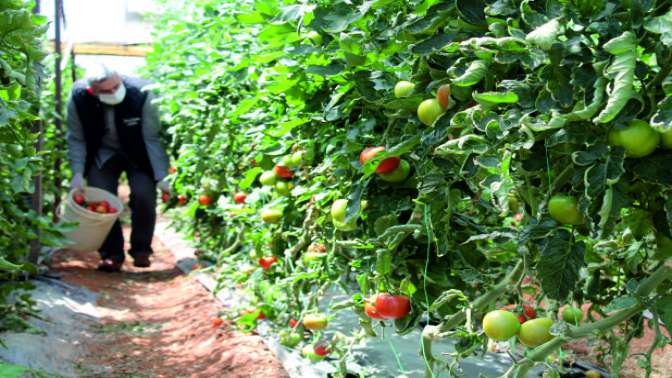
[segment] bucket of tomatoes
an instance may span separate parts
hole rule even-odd
[[[70,241],[68,248],[78,251],[97,251],[102,245],[112,227],[123,211],[123,204],[117,196],[102,189],[87,186],[83,191],[73,190],[68,195],[62,217],[62,222],[71,222],[77,224],[75,228],[64,233]]]

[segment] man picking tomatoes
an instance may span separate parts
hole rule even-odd
[[[147,83],[143,79],[122,76],[101,64],[86,79],[74,83],[68,105],[67,118],[68,131],[67,135],[68,157],[73,174],[71,189],[83,190],[85,177],[89,186],[101,188],[117,195],[120,175],[125,172],[130,186],[130,201],[132,228],[129,253],[134,259],[134,266],[147,268],[151,265],[150,256],[153,252],[151,246],[156,218],[156,187],[165,193],[170,193],[170,186],[165,180],[169,166],[168,158],[159,138],[160,126],[158,111],[152,103],[153,95],[142,89]],[[108,272],[120,271],[125,258],[122,228],[117,220],[99,251],[102,261],[97,269]]]

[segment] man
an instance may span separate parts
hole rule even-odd
[[[68,157],[73,174],[71,189],[83,190],[85,177],[89,185],[117,194],[120,175],[125,171],[130,188],[130,203],[132,227],[129,253],[133,258],[135,267],[147,267],[151,265],[150,256],[153,252],[151,246],[156,218],[156,187],[165,193],[170,193],[170,186],[164,179],[167,175],[169,161],[159,137],[160,125],[157,107],[152,103],[153,95],[142,89],[147,83],[141,79],[120,75],[104,66],[98,66],[86,79],[75,82],[67,108],[67,132]],[[117,220],[99,251],[102,261],[97,269],[108,272],[119,272],[125,258],[122,228]]]

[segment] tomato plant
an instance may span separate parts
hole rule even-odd
[[[209,0],[197,4],[167,1],[158,26],[156,48],[148,57],[148,72],[161,86],[165,122],[171,126],[173,155],[180,169],[175,176],[175,190],[193,196],[206,189],[225,196],[242,189],[249,194],[245,209],[183,207],[176,217],[222,268],[219,280],[226,283],[237,267],[255,263],[263,255],[283,256],[282,268],[261,278],[248,274],[243,281],[256,295],[297,320],[321,304],[325,287],[345,286],[352,299],[326,310],[332,317],[345,310],[357,313],[368,336],[377,333],[370,320],[382,316],[364,299],[392,289],[409,298],[411,312],[387,326],[401,334],[423,327],[422,352],[429,377],[454,363],[432,353],[433,341],[452,337],[464,351],[456,359],[477,353],[485,340],[478,319],[508,303],[521,303],[533,296],[539,312],[557,317],[560,303],[590,303],[592,310],[578,327],[561,327],[549,340],[544,318],[520,323],[515,314],[503,318],[511,328],[493,337],[504,338],[512,328],[526,326],[521,339],[533,347],[515,363],[509,376],[523,377],[537,364],[557,374],[566,354],[557,352],[574,339],[589,338],[609,343],[608,351],[626,356],[628,347],[647,323],[658,331],[671,327],[672,225],[671,179],[672,151],[654,142],[672,130],[669,76],[672,71],[672,50],[667,23],[671,6],[666,2],[508,1],[384,2],[308,1],[300,5],[274,0],[245,1],[234,4]],[[292,196],[277,191],[276,163],[292,169]],[[401,156],[398,167],[384,175],[399,173],[390,183],[377,173],[375,160]],[[328,241],[329,248],[320,259],[307,264],[301,261],[314,240]],[[365,146],[386,146],[372,162],[362,165],[357,158]],[[650,372],[653,352],[634,357]],[[257,215],[266,209],[276,210],[272,219]],[[648,310],[658,321],[644,321],[643,310]],[[618,376],[623,358],[609,367]],[[333,346],[341,359],[347,346]],[[183,67],[167,73],[165,67]],[[347,337],[361,338],[361,331]]]

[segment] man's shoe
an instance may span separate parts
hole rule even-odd
[[[134,260],[133,265],[136,267],[146,268],[151,266],[151,263],[149,255],[139,255],[134,257]]]
[[[99,265],[97,269],[100,271],[107,272],[117,272],[121,271],[121,268],[123,264],[123,262],[121,262],[109,259],[104,259]]]

